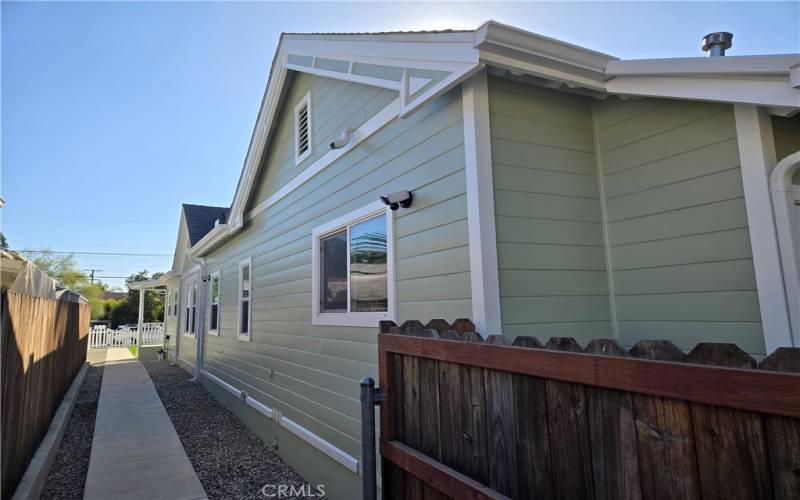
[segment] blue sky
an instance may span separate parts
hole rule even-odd
[[[800,52],[800,2],[653,3],[358,3],[22,3],[2,2],[1,123],[2,194],[7,203],[1,211],[2,227],[13,249],[49,247],[61,251],[169,254],[165,256],[77,255],[81,268],[101,269],[100,276],[126,276],[141,269],[165,271],[171,266],[181,202],[226,206],[231,203],[280,32],[379,31],[417,29],[473,28],[489,18],[624,58],[701,56],[699,39],[708,32],[725,30],[735,33],[732,55]],[[106,279],[118,287],[123,279]]]

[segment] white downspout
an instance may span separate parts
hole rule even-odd
[[[800,150],[786,157],[775,166],[770,175],[770,189],[780,252],[780,256],[785,293],[789,312],[792,336],[792,345],[796,347],[800,346],[800,254],[800,229],[797,218],[797,209],[794,203],[794,194],[791,180],[794,173],[800,169]]]

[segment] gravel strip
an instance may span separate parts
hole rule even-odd
[[[86,358],[90,363],[85,378],[76,398],[76,402],[47,478],[41,499],[70,499],[82,500],[88,470],[98,402],[101,387],[106,349],[90,349]]]
[[[144,363],[189,458],[207,494],[210,499],[245,499],[266,498],[262,491],[265,485],[294,485],[296,489],[305,486],[307,492],[314,492],[313,487],[309,487],[303,478],[287,464],[231,412],[214,398],[200,383],[190,383],[191,375],[183,369],[162,360]],[[276,493],[275,489],[267,489],[267,493]],[[307,498],[286,496],[281,498]]]

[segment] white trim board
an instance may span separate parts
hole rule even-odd
[[[780,256],[770,195],[769,174],[776,162],[771,120],[767,111],[754,105],[742,105],[734,105],[735,119],[747,216],[766,353],[769,354],[779,347],[792,346],[792,339],[780,260]]]
[[[252,261],[252,256],[239,260],[238,267],[237,306],[237,322],[236,339],[243,341],[251,342],[252,334],[252,313],[253,309],[252,305],[254,285],[254,275]],[[243,288],[243,274],[242,269],[248,267],[248,278],[247,317],[247,333],[242,333],[242,303],[244,299],[242,296]]]
[[[462,90],[467,199],[470,272],[473,320],[479,333],[484,336],[502,333],[502,327],[499,292],[499,277],[494,209],[491,144],[487,75],[484,69],[465,82]]]
[[[255,410],[265,417],[274,421],[282,427],[318,450],[353,473],[359,474],[359,460],[288,417],[282,415],[280,411],[270,407],[256,400],[246,392],[239,389],[203,369],[200,374],[218,385],[227,392]]]
[[[207,333],[213,336],[219,336],[221,316],[222,294],[222,283],[220,270],[218,270],[209,274],[209,299],[208,303],[209,313],[209,326]],[[211,309],[214,304],[213,289],[214,279],[217,279],[218,283],[217,300],[217,318],[216,328],[211,328]]]
[[[396,118],[399,112],[399,99],[395,99],[373,116],[352,133],[350,142],[343,148],[330,150],[307,167],[277,191],[261,202],[246,214],[246,221],[253,218],[288,195],[328,167],[345,154],[357,146]]]
[[[294,131],[294,151],[295,167],[301,163],[313,153],[313,127],[312,108],[311,91],[308,91],[303,97],[298,100],[293,109]],[[303,153],[299,153],[299,112],[304,106],[306,109],[306,132],[307,148]]]
[[[394,212],[380,201],[376,201],[341,216],[317,227],[312,230],[312,324],[330,326],[345,326],[377,328],[379,321],[384,320],[396,321],[395,249],[394,236]],[[320,239],[327,235],[340,229],[382,214],[386,217],[387,257],[387,282],[388,308],[387,312],[369,313],[355,313],[351,312],[329,313],[324,313],[320,311],[321,278],[320,273],[320,267],[322,263],[320,255]],[[349,301],[349,263],[348,265],[348,305]]]

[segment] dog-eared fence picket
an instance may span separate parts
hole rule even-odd
[[[460,319],[451,324],[443,320],[405,322],[399,328],[394,322],[381,322],[379,338],[379,386],[385,397],[381,407],[382,497],[391,499],[542,498],[607,499],[674,498],[800,498],[800,348],[780,348],[759,363],[733,344],[700,343],[687,355],[669,341],[642,340],[627,352],[612,339],[591,340],[584,350],[573,338],[551,338],[544,344],[534,337],[517,337],[511,345],[503,336],[481,337],[470,320]]]

